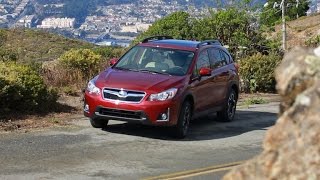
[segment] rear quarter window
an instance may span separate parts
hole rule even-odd
[[[232,59],[229,54],[222,50],[220,50],[221,56],[221,58],[227,63],[225,64],[229,64],[232,63]]]

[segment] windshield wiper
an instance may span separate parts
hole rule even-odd
[[[171,74],[165,72],[161,72],[152,70],[145,69],[141,69],[137,71],[141,72],[145,72],[158,74],[169,75],[171,76]]]
[[[114,67],[114,69],[122,70],[127,71],[137,71],[135,72],[139,71],[135,69],[131,69],[120,67]]]

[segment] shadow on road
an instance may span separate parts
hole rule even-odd
[[[172,138],[170,128],[160,127],[145,126],[140,124],[132,124],[128,123],[112,125],[108,125],[108,126],[104,131],[115,133],[144,137],[156,139],[170,140],[175,141],[175,140],[184,141],[192,141],[207,140],[225,138],[239,135],[248,132],[256,130],[266,130],[267,127],[273,126],[277,118],[277,114],[268,112],[261,112],[246,110],[237,111],[235,119],[231,122],[219,122],[215,115],[212,115],[195,120],[191,122],[189,132],[186,138],[181,140]]]

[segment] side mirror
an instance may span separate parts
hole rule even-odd
[[[110,58],[109,65],[112,66],[117,63],[117,61],[120,59],[116,58],[112,58],[111,60]]]
[[[202,67],[200,70],[200,74],[199,72],[200,76],[211,76],[212,69],[211,71],[211,69],[206,67]]]

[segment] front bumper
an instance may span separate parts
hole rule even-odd
[[[180,105],[177,101],[171,100],[160,102],[153,102],[144,100],[140,103],[129,103],[103,100],[100,96],[92,95],[85,93],[85,105],[88,108],[85,108],[84,115],[90,118],[95,119],[102,119],[115,120],[129,122],[139,123],[160,126],[173,126],[177,124],[178,114]],[[167,118],[165,119],[161,118],[162,114],[166,114]]]

